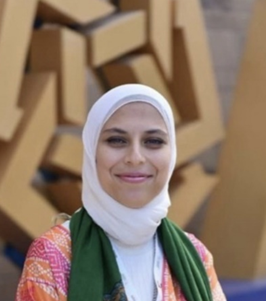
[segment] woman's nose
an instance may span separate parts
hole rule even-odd
[[[125,157],[125,163],[128,164],[136,165],[143,164],[145,161],[145,157],[142,150],[140,145],[131,145],[127,150]]]

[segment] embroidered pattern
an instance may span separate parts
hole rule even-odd
[[[56,226],[50,230],[45,234],[33,242],[28,252],[24,268],[18,288],[16,299],[18,301],[45,300],[59,300],[65,301],[67,296],[68,284],[70,269],[70,239],[69,232],[61,226]]]
[[[22,275],[19,283],[16,297],[16,301],[67,301],[68,282],[70,273],[71,247],[70,234],[68,230],[59,225],[54,227],[33,242],[28,252]],[[201,242],[191,234],[187,234],[200,256],[206,269],[210,281],[213,297],[213,301],[227,301],[219,284],[213,265],[213,259],[211,254]],[[176,280],[172,278],[169,267],[165,259],[164,261],[163,270],[162,278],[163,276],[163,301],[186,301],[186,300]],[[104,297],[104,301],[128,301],[122,283],[117,283],[112,292]]]
[[[124,287],[122,283],[121,282],[116,284],[112,292],[111,293],[104,296],[104,301],[127,301],[127,297],[126,296]]]

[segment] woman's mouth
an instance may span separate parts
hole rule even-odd
[[[142,183],[146,181],[152,177],[152,176],[148,174],[138,173],[125,173],[123,174],[117,174],[116,176],[121,180],[127,183],[138,184],[138,183]]]

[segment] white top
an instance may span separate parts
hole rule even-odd
[[[110,241],[114,251],[121,276],[128,300],[131,301],[157,301],[162,300],[162,289],[163,267],[163,251],[156,234],[152,239],[140,245],[130,246],[122,243],[109,236]],[[66,221],[62,224],[68,231],[70,222]]]
[[[134,246],[129,246],[117,241],[111,237],[109,237],[114,251],[125,289],[127,297],[129,301],[151,301],[162,300],[162,284],[163,262],[163,252],[156,235],[150,240],[140,245]]]

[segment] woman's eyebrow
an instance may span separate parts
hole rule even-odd
[[[123,130],[119,128],[114,127],[114,128],[105,129],[103,132],[104,133],[112,133],[127,134],[127,131]],[[160,129],[153,129],[145,131],[146,134],[160,134],[164,136],[168,136],[167,132],[164,131]]]
[[[160,129],[153,129],[145,131],[145,133],[150,134],[160,134],[166,136],[168,136],[167,132],[164,131]]]

